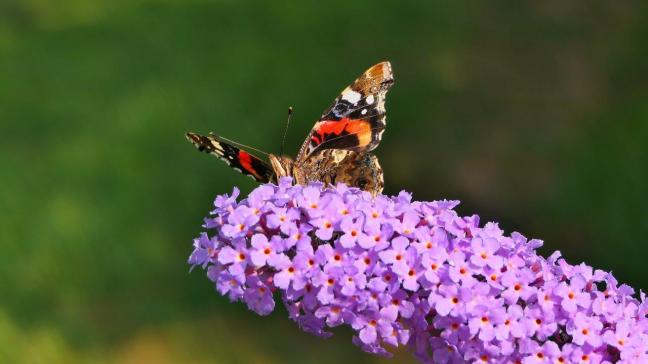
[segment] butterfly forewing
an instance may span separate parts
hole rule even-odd
[[[296,163],[302,162],[320,150],[329,149],[341,149],[365,152],[373,150],[379,143],[386,124],[384,101],[386,94],[394,80],[390,62],[382,62],[373,66],[366,71],[340,94],[333,103],[322,115],[320,119],[315,125],[301,148]]]
[[[201,151],[214,155],[225,162],[233,168],[251,177],[259,182],[264,183],[274,181],[274,173],[270,165],[257,157],[245,151],[222,140],[214,135],[205,136],[190,132],[186,134],[187,139]]]

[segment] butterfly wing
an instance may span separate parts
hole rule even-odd
[[[377,157],[369,153],[360,153],[349,150],[337,149],[325,149],[308,158],[306,162],[300,166],[299,172],[303,174],[304,181],[320,181],[328,184],[335,185],[339,183],[344,183],[350,186],[356,187],[369,192],[375,195],[381,192],[384,184],[383,177],[383,172],[378,161]]]
[[[322,115],[303,144],[297,157],[297,163],[303,162],[318,151],[328,149],[340,149],[349,150],[361,153],[373,150],[380,142],[386,123],[384,103],[386,94],[394,81],[392,70],[389,62],[382,62],[373,66],[366,71],[340,94],[333,103]]]
[[[185,137],[201,151],[214,155],[225,162],[234,169],[262,183],[266,183],[275,180],[275,175],[270,165],[257,157],[247,152],[224,141],[215,135],[211,135],[205,136],[190,132],[188,132]]]

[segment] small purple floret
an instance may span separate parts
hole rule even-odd
[[[194,242],[188,264],[206,269],[218,292],[234,301],[243,301],[257,314],[266,315],[274,311],[276,296],[280,296],[291,317],[304,331],[323,337],[331,336],[327,328],[348,324],[355,332],[353,342],[367,352],[389,356],[386,346],[408,346],[422,363],[648,363],[648,303],[643,292],[636,299],[634,288],[619,284],[611,274],[585,265],[570,265],[556,252],[546,259],[535,253],[543,242],[514,233],[507,237],[495,222],[479,227],[479,216],[461,217],[454,210],[458,201],[418,202],[405,192],[393,197],[377,196],[341,184],[330,189],[317,182],[306,186],[293,186],[290,179],[283,178],[278,185],[263,184],[238,203],[239,191],[217,197],[214,210],[203,225],[212,234],[202,233]]]

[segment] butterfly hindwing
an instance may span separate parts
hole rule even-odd
[[[366,71],[340,94],[333,103],[322,115],[320,119],[315,125],[300,150],[297,161],[304,161],[319,150],[330,149],[344,149],[362,153],[373,150],[379,143],[386,124],[384,103],[386,94],[394,80],[390,62],[382,62],[373,66]]]
[[[274,173],[270,165],[253,155],[220,139],[214,135],[205,136],[189,132],[186,135],[187,139],[191,142],[201,151],[214,155],[225,162],[236,170],[251,177],[259,182],[264,183],[270,182],[274,180]]]
[[[301,172],[307,181],[320,181],[328,184],[335,185],[341,183],[368,191],[374,194],[381,192],[384,184],[383,177],[383,172],[376,156],[370,153],[358,153],[350,150],[336,149],[325,149],[310,158],[303,164],[299,167]]]

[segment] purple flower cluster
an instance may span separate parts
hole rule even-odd
[[[461,217],[453,210],[458,201],[412,202],[410,194],[402,192],[396,197],[376,196],[342,185],[326,189],[320,184],[293,187],[291,179],[282,179],[278,185],[267,184],[254,189],[247,198],[237,203],[239,191],[216,197],[215,208],[203,227],[214,230],[211,238],[206,232],[194,241],[194,250],[189,259],[191,266],[202,265],[220,293],[235,301],[242,300],[259,315],[268,315],[275,307],[274,292],[278,291],[292,319],[305,331],[324,337],[331,335],[325,328],[346,324],[355,330],[354,342],[367,352],[389,355],[386,346],[408,346],[423,363],[648,363],[648,303],[643,293],[636,300],[632,287],[618,283],[611,274],[585,265],[569,265],[557,252],[546,259],[534,252],[543,242],[528,239],[516,232],[507,237],[495,222],[480,227],[478,216]]]

